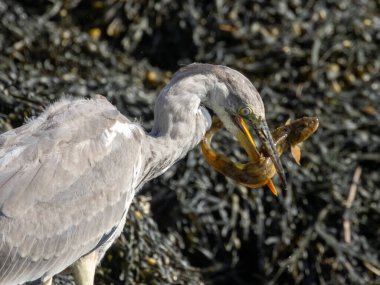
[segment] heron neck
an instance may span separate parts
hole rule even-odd
[[[208,76],[200,74],[178,80],[173,80],[165,87],[156,100],[154,126],[151,132],[147,136],[143,148],[145,152],[145,167],[143,167],[143,172],[142,179],[146,181],[158,176],[164,172],[177,161],[182,158],[201,141],[205,133],[211,127],[211,119],[210,115],[202,105],[208,98],[209,91],[214,87],[213,79]]]

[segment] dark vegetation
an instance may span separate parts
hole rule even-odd
[[[286,213],[267,189],[248,189],[237,185],[211,170],[206,164],[198,148],[162,176],[147,184],[131,208],[124,233],[105,257],[96,277],[97,284],[380,284],[380,114],[380,4],[379,0],[305,1],[237,1],[101,0],[28,0],[22,1],[0,0],[0,131],[21,125],[25,119],[39,114],[46,105],[66,94],[77,96],[105,95],[128,117],[141,119],[147,130],[152,126],[154,99],[160,89],[181,65],[196,61],[227,65],[241,71],[253,81],[262,95],[266,105],[267,120],[272,127],[283,123],[290,117],[319,116],[320,128],[303,146],[302,168],[288,158],[283,158],[288,175],[289,184],[285,201],[290,210]],[[241,150],[224,146],[224,151],[241,159]],[[69,284],[71,278],[63,275],[55,279],[58,284]],[[221,146],[231,139],[223,135],[219,140]]]

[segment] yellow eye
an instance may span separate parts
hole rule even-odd
[[[251,108],[249,107],[244,107],[240,109],[239,113],[242,117],[246,117],[250,115],[253,112]]]

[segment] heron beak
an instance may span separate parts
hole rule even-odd
[[[257,161],[259,160],[261,156],[258,150],[257,149],[256,144],[253,139],[251,134],[245,122],[241,117],[237,116],[233,117],[235,124],[239,127],[240,131],[236,136],[239,141],[241,145],[249,156],[253,161]]]
[[[265,148],[275,167],[279,176],[281,183],[282,189],[286,189],[286,179],[284,170],[282,164],[280,160],[270,131],[267,124],[264,120],[257,123],[252,120],[248,120],[249,124],[253,127],[262,144]],[[256,161],[260,159],[261,156],[257,149],[256,145],[248,128],[243,118],[237,116],[233,118],[235,122],[238,126],[241,131],[242,132],[237,134],[237,138],[241,144],[252,160]]]
[[[254,121],[249,121],[254,129],[262,144],[265,148],[275,167],[279,176],[281,183],[282,189],[286,189],[286,179],[284,170],[280,159],[279,158],[271,133],[265,120],[263,120],[258,123],[252,122]]]
[[[242,146],[253,161],[258,161],[262,158],[261,155],[257,149],[256,144],[253,139],[251,134],[243,118],[236,116],[233,117],[235,124],[239,127],[240,131],[236,136]],[[268,179],[265,185],[267,185],[271,192],[278,198],[278,193],[271,179]],[[272,143],[274,149],[273,140],[268,128],[267,128]],[[276,149],[276,153],[277,161],[279,161]],[[263,142],[260,136],[259,136],[263,144],[268,145]],[[275,162],[274,162],[277,172],[278,170]],[[252,187],[252,185],[245,185],[249,187]],[[281,161],[280,166],[282,170]],[[257,129],[254,127],[255,131]],[[274,159],[271,157],[272,161]],[[257,187],[258,185],[253,186]]]

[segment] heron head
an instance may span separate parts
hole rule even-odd
[[[272,136],[265,119],[265,110],[261,97],[249,79],[239,72],[226,66],[198,63],[194,63],[183,68],[177,73],[172,82],[183,81],[183,88],[189,90],[188,94],[206,94],[206,96],[200,96],[201,101],[204,106],[210,109],[217,115],[229,132],[236,137],[253,160],[259,159],[260,155],[257,149],[251,133],[251,129],[255,132],[274,164],[281,180],[283,188],[285,188],[286,182],[284,171],[275,146]]]
[[[284,170],[280,160],[270,131],[265,118],[265,109],[260,95],[251,82],[242,74],[230,68],[224,67],[222,71],[216,74],[219,80],[219,87],[215,87],[218,99],[214,99],[213,110],[224,124],[228,131],[232,133],[239,141],[251,158],[255,160],[259,159],[260,155],[254,142],[252,134],[255,133],[266,150],[276,168],[278,174],[283,188],[286,188],[286,180]]]

